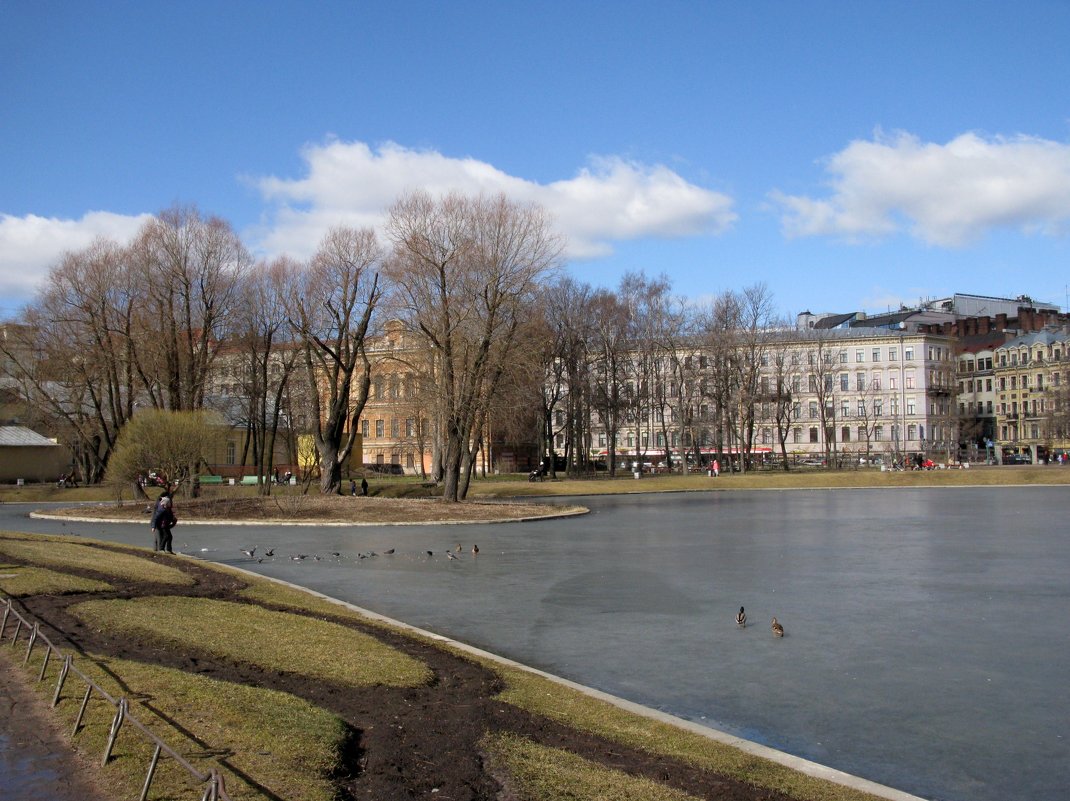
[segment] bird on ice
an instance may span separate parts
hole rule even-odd
[[[741,628],[746,626],[746,615],[743,607],[741,606],[739,611],[736,616],[736,622]]]
[[[250,558],[254,558],[256,550],[257,550],[257,546],[253,546],[252,548],[248,549],[242,549],[242,552]]]
[[[383,552],[385,555],[393,555],[395,552],[395,548],[391,548],[386,550]]]
[[[447,550],[446,555],[450,560],[457,560],[458,557],[452,552],[448,551]]]
[[[772,632],[775,637],[784,637],[784,628],[778,621],[776,617],[772,618],[771,628]]]
[[[274,549],[270,549],[265,552],[265,556],[268,557],[273,557],[274,555]]]
[[[472,549],[472,554],[477,556],[479,552],[479,548],[477,544],[473,544]]]

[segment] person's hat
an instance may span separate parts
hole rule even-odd
[[[160,504],[164,506],[166,506],[170,504],[170,499],[168,496],[164,496],[160,498]]]

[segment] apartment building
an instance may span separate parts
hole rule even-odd
[[[1070,412],[1067,402],[1067,391],[1070,380],[1070,327],[1025,333],[994,350],[994,380],[997,394],[995,422],[998,445],[1004,462],[1028,461],[1036,463],[1070,450],[1066,419]]]
[[[660,464],[668,451],[674,463],[697,452],[704,458],[749,452],[754,462],[777,458],[784,452],[795,459],[833,459],[844,463],[878,455],[893,461],[923,454],[946,459],[957,458],[957,447],[953,339],[941,334],[901,330],[854,328],[810,329],[768,332],[746,358],[757,358],[757,382],[751,391],[739,390],[729,402],[734,409],[721,409],[714,388],[718,382],[715,356],[698,349],[684,359],[695,366],[693,381],[698,386],[688,418],[677,399],[690,393],[670,385],[661,402],[650,403],[641,417],[629,419],[617,432],[615,450],[620,463]],[[608,434],[599,417],[592,416],[592,459],[606,457]],[[729,421],[749,417],[753,418],[752,442],[744,443]],[[662,374],[654,383],[672,384],[673,378]],[[743,353],[731,361],[738,365]]]

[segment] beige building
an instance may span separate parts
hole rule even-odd
[[[40,435],[28,428],[21,426],[0,426],[0,482],[5,483],[28,482],[53,482],[72,471],[72,460],[69,450],[53,441]]]
[[[994,377],[997,397],[996,408],[996,425],[997,441],[1004,463],[1044,461],[1070,449],[1066,420],[1070,412],[1067,402],[1068,383],[1070,379],[1070,330],[1062,328],[1029,333],[1015,338],[994,351]]]

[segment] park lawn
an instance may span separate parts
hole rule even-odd
[[[20,566],[0,566],[0,591],[14,597],[21,597],[44,594],[61,594],[98,592],[112,589],[111,585],[105,582],[41,568]]]
[[[336,624],[290,613],[270,611],[257,606],[202,598],[168,596],[117,600],[87,601],[71,608],[70,612],[86,624],[131,633],[170,648],[208,652],[216,656],[273,670],[360,687],[376,685],[399,687],[419,686],[428,683],[433,676],[426,666],[369,636]],[[168,620],[168,625],[161,628],[159,620]]]
[[[880,801],[875,796],[841,785],[815,778],[696,733],[635,713],[525,670],[499,664],[495,667],[507,684],[507,689],[498,696],[500,700],[616,742],[655,754],[672,758],[764,788],[778,790],[803,801]]]
[[[335,773],[352,735],[343,721],[328,712],[286,693],[235,684],[160,666],[88,654],[77,660],[77,667],[113,697],[127,697],[132,715],[204,775],[214,767],[222,768],[228,794],[236,801],[273,801],[279,797],[296,801],[336,801]],[[142,788],[154,745],[128,722],[121,729],[108,764],[96,770],[96,781],[115,793],[116,798],[137,798]],[[92,763],[99,766],[116,709],[94,691],[73,744]],[[200,797],[204,787],[176,762],[164,754],[154,777],[149,797],[155,801],[177,801]],[[78,713],[86,685],[72,673],[68,677],[54,713],[68,736]],[[50,703],[61,663],[53,659],[34,689]],[[40,673],[44,650],[36,648],[24,670],[36,678]]]
[[[596,801],[619,799],[642,799],[646,801],[700,801],[694,796],[648,779],[634,777],[620,771],[607,768],[560,749],[544,746],[517,735],[500,734],[486,736],[481,745],[493,765],[508,774],[511,793],[507,797],[516,797],[531,801],[563,801],[571,799],[589,799]]]
[[[59,570],[89,571],[116,579],[184,586],[192,585],[194,580],[180,570],[162,563],[119,552],[89,541],[73,541],[47,535],[31,535],[0,531],[0,555]]]
[[[646,474],[637,481],[630,473],[616,478],[578,479],[563,478],[538,482],[496,481],[489,480],[473,482],[470,497],[532,497],[618,494],[644,492],[880,488],[913,487],[1009,486],[1054,484],[1070,485],[1070,470],[1055,466],[981,467],[966,469],[882,472],[872,468],[852,470],[798,469],[790,471],[764,470],[740,474],[723,473],[716,479],[703,473],[686,475]]]

